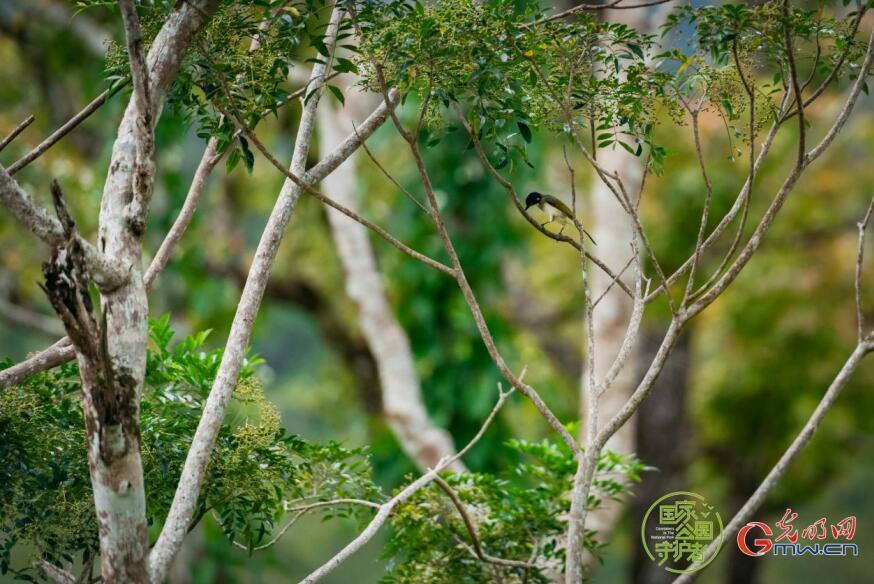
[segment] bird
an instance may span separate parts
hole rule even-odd
[[[553,195],[545,194],[534,191],[526,196],[525,207],[526,211],[533,206],[536,206],[547,214],[548,221],[540,224],[543,229],[549,223],[555,222],[562,226],[557,235],[561,235],[567,224],[575,222],[575,216],[572,210],[562,201]],[[591,235],[583,229],[586,236],[591,240],[593,244],[597,245]]]

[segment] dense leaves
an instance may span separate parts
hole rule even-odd
[[[62,565],[81,557],[85,560],[99,549],[90,484],[77,367],[68,365],[36,376],[0,394],[0,435],[5,436],[0,447],[0,551],[0,570],[10,571],[10,551],[18,544],[30,544],[38,555]],[[265,542],[285,512],[286,501],[304,499],[308,502],[345,497],[376,499],[380,496],[370,479],[364,451],[347,449],[336,443],[314,444],[284,433],[276,407],[266,400],[253,368],[259,360],[247,361],[217,442],[201,492],[195,524],[209,512],[218,521],[227,538],[251,549]],[[150,526],[157,528],[169,509],[183,463],[221,357],[221,350],[203,351],[206,332],[189,337],[171,347],[172,334],[166,317],[152,324],[152,343],[142,404],[142,450]],[[17,574],[30,577],[27,568]]]
[[[563,571],[565,549],[560,545],[566,531],[570,502],[566,495],[571,487],[577,463],[565,445],[547,441],[533,442],[510,440],[506,445],[522,459],[501,475],[478,473],[459,473],[447,478],[446,482],[457,495],[475,527],[483,552],[493,557],[516,560],[530,564],[530,568],[501,565],[480,560],[474,552],[474,544],[455,504],[442,488],[434,484],[420,491],[401,506],[392,519],[393,529],[383,555],[391,559],[388,573],[382,580],[387,583],[422,583],[549,582],[548,571]],[[595,508],[629,491],[632,482],[640,480],[639,473],[647,469],[633,457],[607,452],[601,456],[593,489],[589,499],[589,508]],[[589,529],[585,542],[586,548],[597,556],[605,544],[596,539],[597,533]]]

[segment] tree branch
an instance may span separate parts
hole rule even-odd
[[[294,182],[286,181],[275,204],[256,250],[255,258],[241,296],[215,381],[204,406],[203,412],[186,459],[173,501],[161,532],[150,554],[149,571],[152,581],[163,581],[172,562],[182,544],[197,503],[201,485],[230,397],[237,382],[254,323],[280,242],[290,219],[301,190]],[[301,175],[304,171],[322,90],[321,86],[310,98],[304,108],[297,134],[290,172]],[[326,43],[332,52],[343,11],[339,6],[335,6],[326,33]],[[326,75],[327,65],[318,62],[313,68],[311,79],[317,83]]]
[[[0,201],[23,226],[48,245],[53,247],[66,241],[64,231],[60,223],[30,197],[12,177],[6,169],[0,166]],[[76,236],[83,248],[88,266],[96,283],[105,289],[114,289],[123,283],[127,278],[125,271],[120,263],[107,257],[78,235]]]
[[[43,572],[49,579],[57,584],[76,584],[77,580],[71,573],[43,559],[38,559],[33,562],[33,566]]]
[[[205,192],[208,179],[215,167],[224,155],[217,152],[217,139],[211,138],[208,143],[196,170],[184,202],[170,230],[169,230],[145,273],[143,280],[147,291],[151,288],[160,273],[165,267],[173,250],[180,240],[191,222],[200,199]]]
[[[733,541],[740,528],[749,521],[781,479],[791,464],[812,438],[820,424],[863,359],[874,347],[869,340],[858,344],[832,382],[814,411],[800,432],[762,482],[724,529],[722,540]],[[692,581],[700,572],[684,574],[674,580],[674,584],[686,584]],[[705,561],[718,551],[717,546],[712,543],[705,552]]]
[[[6,148],[13,140],[31,124],[34,122],[35,118],[33,115],[30,115],[9,132],[0,142],[0,152]]]
[[[441,472],[460,459],[479,441],[489,427],[506,400],[512,394],[513,388],[506,392],[502,391],[499,385],[499,397],[496,404],[477,433],[463,449],[453,456],[443,459],[431,470],[403,489],[389,501],[381,505],[376,515],[362,532],[339,552],[301,581],[301,584],[313,584],[331,572],[373,538],[397,506],[408,499],[419,490],[429,484],[437,478]]]
[[[460,515],[472,542],[473,547],[472,551],[475,556],[483,562],[504,566],[519,568],[527,571],[534,567],[534,564],[528,562],[508,559],[492,556],[484,551],[476,526],[459,495],[454,490],[443,478],[436,476],[434,479],[435,484],[447,495]]]
[[[43,154],[74,129],[98,109],[130,81],[126,79],[114,84],[111,88],[104,91],[93,100],[82,110],[47,137],[40,144],[14,163],[7,169],[10,175],[13,176]]]

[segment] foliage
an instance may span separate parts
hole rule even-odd
[[[478,134],[494,146],[498,169],[518,158],[527,162],[527,145],[532,140],[532,126],[565,133],[577,132],[577,127],[594,127],[599,148],[616,143],[638,154],[651,139],[653,124],[660,105],[675,109],[671,95],[664,89],[670,77],[647,64],[655,39],[623,24],[600,22],[586,15],[569,22],[555,21],[532,27],[528,23],[544,14],[540,2],[499,0],[484,2],[453,0],[432,4],[394,0],[390,2],[364,2],[358,10],[363,39],[359,65],[368,88],[380,91],[382,83],[429,99],[426,119],[434,128],[441,125],[440,105],[447,108],[454,103],[464,106],[467,118]]]
[[[206,26],[199,33],[185,57],[183,65],[167,99],[169,105],[180,109],[196,127],[199,137],[217,139],[220,153],[233,147],[226,166],[230,171],[242,160],[250,173],[254,164],[254,155],[245,139],[238,135],[232,121],[225,114],[232,114],[253,129],[266,116],[277,113],[289,100],[288,77],[302,45],[314,48],[317,54],[307,62],[326,62],[330,56],[324,40],[326,24],[319,15],[326,7],[325,0],[302,0],[291,2],[284,0],[224,0]],[[173,2],[138,3],[147,51],[173,6]],[[125,44],[110,41],[106,59],[107,74],[111,80],[123,79],[130,74]],[[331,68],[337,72],[350,72],[356,70],[350,60],[331,59]],[[101,0],[82,0],[78,4],[82,9],[108,5]],[[349,36],[343,32],[350,25],[346,22],[341,27],[340,37]]]
[[[31,544],[42,558],[62,565],[81,557],[83,563],[99,551],[91,496],[77,366],[70,364],[38,375],[0,394],[0,431],[5,437],[0,453],[2,488],[2,570],[24,579],[32,579],[32,571],[11,566],[11,551],[16,545]],[[336,443],[314,444],[284,433],[276,408],[266,400],[254,370],[261,360],[247,360],[211,460],[193,525],[209,513],[215,517],[227,538],[252,550],[270,538],[289,503],[304,504],[341,498],[380,500],[383,495],[370,479],[365,450],[349,450]],[[508,446],[523,459],[503,474],[459,473],[446,479],[467,505],[474,507],[483,546],[493,554],[516,558],[531,557],[542,567],[560,560],[564,551],[556,543],[566,528],[567,498],[577,463],[564,444],[510,440]],[[167,515],[190,441],[221,359],[221,350],[203,351],[208,332],[192,335],[171,346],[173,335],[167,316],[152,323],[142,413],[142,447],[149,521],[156,536],[161,519]],[[433,487],[417,493],[397,510],[386,555],[394,559],[387,581],[414,581],[426,564],[441,568],[442,581],[463,581],[488,568],[457,542],[465,537],[459,516]],[[619,498],[646,468],[633,457],[606,452],[598,465],[599,474],[589,501],[590,509]],[[324,517],[350,517],[365,522],[372,510],[359,506],[324,507]],[[603,546],[590,531],[585,545],[596,554]],[[541,573],[535,569],[531,576],[539,581]]]
[[[98,550],[97,531],[91,494],[77,366],[69,365],[43,373],[0,393],[0,435],[5,436],[0,449],[0,534],[0,569],[30,578],[30,569],[16,570],[10,565],[10,552],[15,545],[30,544],[42,558],[62,565],[81,555],[84,561]],[[266,400],[253,368],[260,360],[247,360],[220,433],[201,492],[195,523],[209,513],[215,515],[228,539],[252,549],[266,540],[284,514],[285,501],[305,498],[310,501],[347,497],[378,499],[380,494],[370,479],[365,450],[347,449],[336,443],[315,444],[284,433],[276,408]],[[147,375],[141,408],[142,448],[149,522],[155,534],[171,503],[184,460],[222,355],[220,350],[204,351],[202,347],[208,333],[195,334],[170,347],[172,336],[167,316],[152,323]],[[347,514],[363,519],[359,512]]]
[[[534,236],[496,220],[500,192],[472,168],[478,164],[448,105],[459,104],[488,147],[494,165],[526,172],[513,181],[550,182],[549,160],[561,158],[552,134],[569,135],[562,100],[574,64],[569,104],[579,135],[595,133],[593,149],[619,146],[660,161],[670,144],[669,180],[658,181],[641,208],[659,257],[668,271],[684,260],[695,239],[703,190],[688,139],[677,135],[679,98],[705,101],[705,110],[722,118],[728,145],[706,116],[701,129],[707,149],[731,153],[707,160],[715,192],[712,217],[718,218],[732,202],[741,152],[732,141],[750,142],[749,121],[758,132],[773,119],[774,106],[789,82],[782,12],[778,2],[680,6],[669,19],[662,42],[619,25],[582,17],[531,28],[524,26],[542,14],[532,2],[451,2],[441,3],[363,2],[356,10],[365,35],[364,53],[353,62],[334,62],[334,69],[360,67],[368,88],[379,89],[371,56],[381,62],[388,85],[400,88],[408,106],[429,99],[422,142],[463,261],[498,337],[511,358],[519,346],[499,309],[507,298],[497,274],[503,253],[532,247]],[[728,480],[730,493],[748,494],[808,414],[854,335],[847,291],[833,282],[850,282],[848,274],[817,267],[843,265],[856,242],[852,226],[865,202],[837,212],[834,202],[872,182],[860,153],[847,150],[833,160],[787,207],[772,236],[785,225],[786,235],[766,246],[728,296],[706,313],[706,329],[694,332],[697,448],[694,480]],[[0,487],[5,558],[11,538],[30,543],[58,562],[96,546],[75,367],[66,366],[7,390],[0,398]],[[176,109],[159,130],[162,175],[184,166],[182,112],[207,135],[235,149],[229,158],[252,163],[246,144],[235,139],[216,107],[235,112],[253,126],[286,102],[288,67],[312,52],[322,60],[320,7],[296,3],[275,17],[282,39],[258,28],[268,18],[266,2],[227,2],[199,41],[171,95]],[[256,378],[248,374],[238,389],[209,474],[206,496],[229,535],[251,547],[264,540],[280,515],[275,487],[291,489],[281,497],[302,497],[316,490],[294,490],[299,481],[310,481],[328,498],[345,494],[380,499],[360,467],[361,453],[335,445],[315,445],[280,435],[277,413],[265,400]],[[497,377],[452,283],[389,251],[379,255],[399,316],[412,336],[430,410],[457,438],[471,433]],[[156,528],[171,499],[183,456],[221,353],[205,351],[197,335],[174,346],[156,326],[143,409],[143,441],[150,517]],[[484,549],[493,555],[527,560],[532,550],[518,534],[524,511],[564,503],[541,498],[537,480],[551,487],[566,479],[563,470],[499,470],[508,463],[493,442],[472,468],[499,472],[457,475],[448,480],[473,511],[485,510],[479,527]],[[460,580],[490,571],[457,542],[471,542],[448,498],[434,485],[402,508],[392,535],[392,580],[415,579],[415,567],[446,569]],[[843,83],[857,68],[861,47],[854,35],[855,13],[835,15],[829,3],[790,5],[789,26],[807,95],[828,79],[844,48],[852,48],[833,79]],[[870,421],[871,400],[854,399],[831,412],[839,427],[825,427],[774,497],[794,504],[822,490],[825,475],[839,476],[857,463],[848,456],[866,445],[859,432]],[[202,261],[171,265],[154,295],[193,320],[197,304],[208,303],[213,327],[231,310],[217,293],[194,295],[172,277],[202,278]],[[73,200],[96,206],[91,167],[101,166],[95,151],[80,152],[67,142],[45,156],[52,170],[68,168]],[[384,211],[391,232],[438,257],[431,227],[396,204],[367,199],[368,211]],[[49,82],[74,84],[76,102],[97,92],[81,71],[90,59],[76,58],[66,42],[41,51],[77,75],[49,74]],[[273,185],[257,172],[232,209],[252,225]],[[19,95],[7,101],[26,104],[2,120],[8,128],[33,109],[39,134],[49,133],[52,110]],[[107,144],[118,110],[105,109],[70,139],[91,131],[97,144]],[[171,2],[138,2],[147,38],[151,39]],[[795,155],[779,142],[756,185],[756,193],[776,187],[771,170]],[[323,248],[323,224],[298,218],[290,236]],[[209,223],[182,245],[200,250],[228,235]],[[545,289],[537,302],[579,304],[564,284]],[[5,245],[3,264],[13,269],[33,263],[20,246]],[[126,75],[124,50],[116,43],[109,51],[109,76]],[[4,75],[7,98],[21,77],[45,72],[34,64]],[[167,209],[156,206],[155,213],[170,216],[185,187],[181,170]],[[377,461],[383,474],[402,457],[394,447]],[[534,516],[536,529],[549,534],[556,516]],[[744,79],[754,87],[755,120],[751,120]],[[39,274],[22,271],[19,296]],[[848,226],[851,234],[832,246],[829,235]],[[543,390],[574,395],[552,378]],[[264,52],[248,52],[253,34],[263,41]],[[276,274],[290,272],[304,262],[277,264]],[[3,217],[4,240],[19,235]],[[16,54],[6,43],[4,55],[12,70]],[[524,276],[536,281],[543,267],[533,266]],[[81,212],[83,233],[95,219]],[[701,272],[712,272],[712,258],[704,257]],[[764,198],[755,196],[750,216],[760,209]],[[335,476],[331,461],[349,465]],[[553,245],[544,261],[558,264]],[[562,313],[565,322],[580,316],[570,309]],[[726,460],[739,470],[725,478]],[[870,123],[847,128],[858,136]],[[573,260],[564,277],[577,277]],[[718,259],[729,243],[714,246]],[[497,433],[506,440],[507,419]],[[842,172],[849,160],[858,172]],[[112,8],[114,2],[86,2]],[[823,216],[832,222],[822,234]]]
[[[392,531],[383,555],[390,559],[388,572],[382,581],[388,583],[472,583],[492,581],[505,582],[549,582],[546,570],[563,570],[564,548],[559,544],[566,533],[570,502],[566,495],[570,491],[577,463],[566,445],[545,440],[537,443],[512,439],[506,445],[521,458],[519,462],[499,475],[467,472],[450,475],[445,481],[459,497],[475,525],[484,553],[498,558],[519,560],[537,566],[529,570],[487,563],[476,557],[469,533],[456,507],[439,486],[434,484],[419,491],[398,508],[391,521]],[[604,452],[599,461],[595,482],[589,498],[589,508],[593,509],[630,491],[631,482],[639,481],[641,472],[648,469],[632,456]],[[585,547],[597,556],[604,547],[593,530],[587,530]]]
[[[775,119],[779,110],[776,99],[787,92],[792,82],[791,70],[795,66],[802,89],[850,77],[864,52],[864,44],[855,37],[863,12],[855,11],[833,16],[821,8],[815,10],[790,5],[784,15],[783,3],[772,1],[753,4],[726,4],[695,7],[684,4],[672,11],[663,27],[663,34],[681,37],[688,41],[688,48],[665,51],[658,57],[676,67],[674,86],[688,100],[701,100],[704,108],[717,113],[724,119],[729,136],[749,142],[752,137],[746,126],[739,128],[735,125],[754,102],[756,111],[751,123],[756,132]],[[736,148],[730,156],[731,160],[743,153]],[[791,37],[792,53],[787,49],[786,36]]]

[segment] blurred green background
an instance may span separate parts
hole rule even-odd
[[[874,109],[865,97],[839,141],[804,177],[754,260],[728,292],[689,326],[677,372],[649,400],[674,399],[681,410],[677,430],[683,464],[655,472],[712,500],[726,520],[762,479],[808,416],[855,343],[856,334],[852,284],[858,222],[874,189]],[[286,234],[255,331],[252,349],[268,361],[262,372],[270,399],[280,407],[286,429],[312,440],[336,439],[350,446],[371,445],[376,480],[389,490],[414,470],[380,416],[379,389],[361,378],[354,357],[362,342],[322,206],[304,197]],[[528,379],[564,421],[577,417],[582,333],[582,309],[578,257],[572,249],[545,238],[524,222],[457,132],[425,152],[463,263],[508,363],[529,364]],[[871,582],[874,450],[874,362],[862,365],[811,443],[756,517],[773,524],[789,505],[800,514],[799,525],[857,515],[860,558],[738,558],[731,541],[700,582]],[[9,0],[0,3],[0,133],[4,135],[32,112],[37,121],[2,154],[2,164],[10,164],[105,88],[100,37],[118,34],[116,23],[95,11],[71,19],[73,8],[64,2]],[[218,168],[194,221],[150,296],[153,315],[169,314],[179,335],[210,328],[216,347],[225,339],[240,290],[240,273],[246,267],[283,178],[259,157],[250,176],[241,165],[229,174]],[[454,282],[374,238],[373,243],[394,309],[411,340],[428,410],[436,424],[450,430],[457,445],[467,442],[493,405],[498,378]],[[189,567],[173,577],[180,582],[281,582],[298,580],[354,536],[351,524],[303,520],[278,546],[252,557],[230,546],[210,520],[197,530],[184,553]],[[114,131],[129,93],[123,91],[56,147],[16,177],[45,204],[51,178],[61,181],[83,234],[93,234]],[[687,128],[678,127],[662,138],[673,147],[662,176],[650,178],[642,206],[646,227],[666,271],[677,268],[693,247],[700,215],[703,187]],[[179,209],[204,146],[176,111],[166,109],[156,130],[159,176],[145,247],[152,254]],[[49,316],[52,311],[38,287],[47,250],[0,212],[0,300]],[[362,156],[358,168],[364,214],[419,251],[442,258],[440,240],[415,208]],[[533,439],[549,435],[540,417],[517,395],[466,460],[471,469],[495,471],[509,464],[502,442],[511,436]],[[718,217],[730,207],[748,163],[745,157],[729,160],[731,148],[720,120],[706,116],[701,123]],[[519,192],[569,190],[560,146],[551,136],[535,134],[531,150],[534,168],[515,168],[510,175]],[[634,573],[634,558],[639,552],[639,520],[627,512],[594,582],[645,581]],[[753,193],[751,217],[758,217],[795,155],[792,128],[780,135]],[[19,360],[56,339],[5,318],[0,319],[0,355]],[[405,185],[417,192],[410,161],[399,154],[398,137],[386,126],[369,141],[374,152]],[[377,539],[324,582],[375,582],[381,574]],[[300,106],[294,104],[258,128],[280,159],[288,159]],[[644,338],[653,339],[666,327],[665,310],[655,308],[646,319]],[[823,98],[809,114],[815,122],[835,115],[836,94]],[[538,319],[528,319],[513,298],[520,293],[537,300]],[[592,176],[579,172],[578,187],[584,194]],[[867,306],[874,306],[874,285],[865,293]],[[639,427],[639,443],[647,441],[646,427]]]

